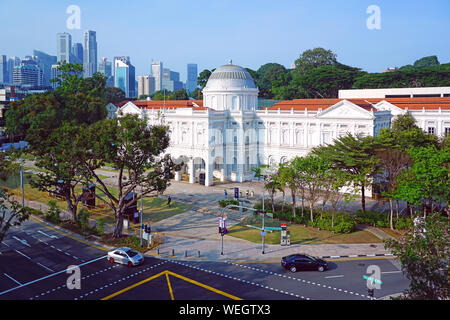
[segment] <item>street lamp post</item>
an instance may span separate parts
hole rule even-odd
[[[21,163],[20,180],[22,192],[22,207],[25,207],[24,198],[24,180],[23,163],[23,159],[21,159]]]
[[[244,208],[248,210],[254,211],[258,211],[257,210],[253,208],[240,206],[236,205],[228,205],[224,207],[222,211],[222,222],[224,218],[224,213],[227,208],[231,208],[233,207],[240,208]],[[223,255],[223,239],[224,233],[222,228],[221,237],[221,255]]]
[[[142,248],[143,242],[143,232],[142,228],[143,224],[143,195],[142,184],[141,186],[141,200],[140,217],[140,227],[139,225],[140,233],[140,245]]]
[[[262,179],[262,186],[263,184],[262,197],[263,212],[262,223],[262,232],[264,232],[264,227],[265,209],[264,201],[265,187],[265,177],[263,174]],[[264,246],[265,248],[264,242],[265,236],[262,236],[262,254],[264,254]]]

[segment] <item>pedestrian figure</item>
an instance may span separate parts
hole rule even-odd
[[[227,198],[227,192],[225,188],[224,192],[224,196],[226,200]]]
[[[171,202],[171,198],[172,197],[168,196],[167,206],[171,207],[170,206]]]

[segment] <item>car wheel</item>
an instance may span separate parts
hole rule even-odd
[[[133,263],[130,261],[128,261],[128,266],[131,267],[133,266]]]
[[[290,269],[291,272],[295,273],[297,271],[295,266],[291,266]]]
[[[323,272],[324,271],[324,267],[323,266],[319,266],[318,269],[319,272]]]
[[[108,260],[112,263],[114,263],[114,259],[112,258],[111,258]]]

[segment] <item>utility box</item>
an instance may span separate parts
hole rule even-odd
[[[287,233],[286,241],[286,245],[289,246],[291,245],[290,236],[290,231],[286,231]]]
[[[287,233],[288,235],[287,226],[286,224],[281,224],[281,229],[282,227],[281,234],[280,245],[283,246],[289,245],[287,243],[287,237],[288,239]],[[290,246],[290,242],[289,240],[289,244]]]

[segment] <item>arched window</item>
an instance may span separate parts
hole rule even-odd
[[[183,143],[187,143],[187,135],[186,131],[183,131],[182,134],[181,142]]]
[[[235,157],[233,157],[233,161],[232,170],[233,172],[237,172],[237,158]]]
[[[217,100],[216,96],[212,96],[211,99],[211,107],[214,109],[218,108],[217,107]]]

